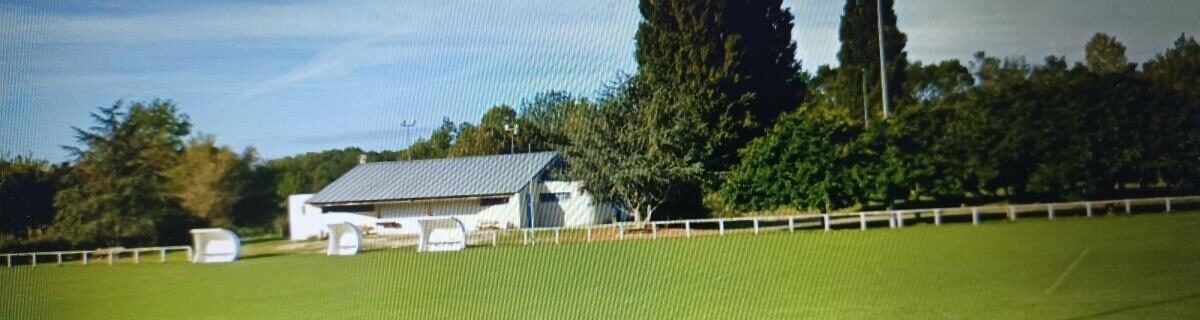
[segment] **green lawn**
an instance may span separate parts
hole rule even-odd
[[[370,252],[352,257],[327,257],[319,255],[264,256],[222,265],[165,264],[19,267],[0,271],[0,318],[147,318],[280,319],[341,318],[761,318],[1016,318],[1061,319],[1141,318],[1179,319],[1200,317],[1200,214],[1061,219],[913,227],[896,230],[806,232],[560,245],[480,247],[457,253],[417,254],[410,249]]]

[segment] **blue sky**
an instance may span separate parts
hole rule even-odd
[[[542,1],[202,1],[190,2],[122,0],[0,2],[0,152],[65,161],[60,145],[73,143],[71,126],[89,126],[88,112],[120,100],[173,99],[190,116],[197,132],[215,134],[220,142],[239,149],[253,145],[266,158],[351,146],[373,149],[399,149],[439,124],[442,118],[474,122],[492,104],[514,104],[545,90],[562,90],[589,97],[622,72],[635,72],[633,37],[640,17],[634,0]],[[1200,0],[1104,1],[1033,0],[997,1],[912,0],[897,4],[901,29],[909,35],[909,58],[926,61],[965,59],[978,49],[1002,56],[1025,56],[1032,62],[1054,53],[1079,61],[1084,43],[1095,31],[1111,33],[1130,47],[1130,59],[1140,62],[1169,47],[1179,33],[1200,34]],[[786,0],[797,18],[794,35],[805,69],[836,62],[838,20],[843,2],[828,0]],[[409,137],[398,123],[414,119],[418,125]]]

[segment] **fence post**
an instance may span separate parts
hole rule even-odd
[[[140,264],[140,250],[134,250],[134,256],[135,264]]]
[[[725,235],[725,228],[724,219],[720,219],[718,220],[719,226],[719,233],[722,237],[723,236]]]
[[[561,228],[556,228],[555,231],[555,244],[560,244],[560,234]]]
[[[82,263],[83,265],[87,265],[88,263],[88,259],[89,253],[90,252],[85,251],[81,252],[82,256]]]
[[[1124,202],[1124,203],[1126,214],[1131,214],[1131,203],[1129,199],[1125,199]]]
[[[686,238],[690,238],[691,236],[691,232],[690,221],[686,221],[685,224],[685,234]]]
[[[160,250],[160,263],[165,263],[166,261],[166,250],[167,249],[163,248],[161,249]]]
[[[12,256],[10,255],[6,255],[6,265],[9,269],[10,268],[12,267]]]
[[[495,247],[498,245],[498,232],[496,231],[492,231],[491,234],[492,246]]]
[[[31,258],[31,265],[34,267],[38,266],[37,265],[37,255],[35,254],[30,254]]]
[[[896,228],[896,223],[894,214],[890,211],[886,211],[886,213],[888,217],[889,224],[889,228],[893,229]]]
[[[828,232],[831,231],[830,216],[828,213],[822,215],[823,223],[824,227],[824,231]]]
[[[867,225],[866,214],[862,212],[859,213],[860,223],[860,229],[863,230],[867,230]]]
[[[1170,213],[1171,211],[1171,198],[1165,198],[1165,212]]]
[[[618,234],[618,238],[619,240],[623,240],[624,238],[624,224],[618,224],[619,233]]]
[[[1053,204],[1049,204],[1047,205],[1048,209],[1048,218],[1051,220],[1055,219],[1055,209]]]
[[[587,228],[586,226],[586,242],[588,243],[592,242],[592,229],[589,225]]]
[[[1017,218],[1015,207],[1011,206],[1008,206],[1008,219],[1011,221],[1015,221]]]
[[[60,252],[58,253],[57,254],[57,265],[61,266],[63,262],[63,254],[64,253]]]
[[[795,230],[795,217],[793,216],[791,217],[789,217],[789,232],[794,232]]]
[[[942,224],[941,211],[940,209],[936,209],[933,211],[934,215],[935,225],[941,226],[940,225]]]
[[[904,212],[902,211],[898,211],[894,213],[896,217],[897,223],[898,228],[903,228],[904,226]]]
[[[759,220],[758,218],[754,218],[753,221],[754,234],[759,234]]]
[[[979,214],[978,207],[972,207],[972,221],[973,225],[978,225],[979,223]]]
[[[113,254],[115,250],[110,249],[109,251],[108,249],[108,265],[110,266],[114,264],[114,254]]]
[[[1093,207],[1091,202],[1085,202],[1086,212],[1086,216],[1088,217],[1092,217],[1093,215]]]
[[[523,238],[522,246],[523,245],[528,245],[529,231],[530,230],[524,229],[526,230],[522,230]]]
[[[655,240],[657,239],[657,224],[652,223],[651,225],[652,231],[652,239]]]

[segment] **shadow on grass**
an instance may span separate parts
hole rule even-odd
[[[284,238],[279,236],[260,236],[256,237],[250,237],[241,239],[241,244],[250,244],[266,242],[281,240],[284,240]]]
[[[1151,308],[1170,304],[1182,302],[1193,299],[1200,298],[1200,293],[1195,293],[1190,295],[1143,304],[1123,307],[1097,313],[1080,316],[1067,319],[1072,320],[1095,319],[1119,314],[1138,310]]]
[[[248,260],[273,257],[291,255],[287,253],[277,252],[272,252],[268,253],[262,253],[244,256],[238,257],[239,260]]]

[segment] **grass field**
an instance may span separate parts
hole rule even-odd
[[[981,225],[920,226],[895,230],[810,232],[560,245],[482,247],[456,253],[418,255],[410,249],[370,252],[351,257],[327,257],[319,255],[261,256],[223,265],[195,265],[180,263],[104,266],[20,267],[0,271],[0,318],[111,318],[115,319],[214,318],[258,319],[369,318],[851,318],[1035,318],[1039,319],[1200,318],[1200,214],[1109,217],[988,223]]]

